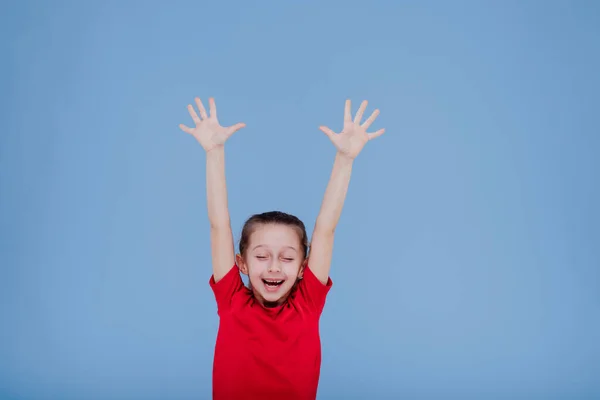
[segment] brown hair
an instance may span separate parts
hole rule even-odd
[[[239,244],[239,248],[241,256],[244,257],[246,252],[250,237],[257,225],[268,224],[280,224],[292,227],[297,231],[302,246],[302,250],[305,259],[308,255],[308,238],[304,224],[298,217],[279,211],[271,211],[263,213],[252,215],[245,223],[243,227]]]

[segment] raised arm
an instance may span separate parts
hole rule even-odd
[[[336,155],[331,175],[317,219],[312,237],[308,263],[311,270],[324,285],[328,280],[332,256],[335,229],[340,218],[349,184],[354,160],[368,141],[384,133],[384,128],[372,133],[365,132],[379,114],[379,110],[375,110],[369,118],[361,125],[360,123],[367,105],[367,101],[363,101],[354,119],[351,119],[351,101],[346,99],[344,118],[344,126],[342,132],[337,134],[327,127],[321,126],[320,129],[331,139],[338,151]]]
[[[206,152],[206,174],[207,206],[210,225],[211,251],[212,255],[213,275],[215,282],[219,281],[234,266],[235,253],[228,206],[225,173],[225,162],[224,143],[233,133],[245,126],[242,122],[229,127],[222,127],[218,122],[215,102],[213,98],[209,98],[209,105],[210,117],[206,112],[200,99],[196,97],[195,101],[200,113],[199,118],[192,105],[188,105],[188,110],[195,124],[195,128],[190,128],[180,123],[180,129],[196,138]]]

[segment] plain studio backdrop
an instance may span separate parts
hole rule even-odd
[[[195,139],[178,129],[179,123],[193,125],[185,106],[214,95],[222,124],[247,123],[225,146],[231,217],[236,243],[244,220],[254,213],[278,209],[300,216],[311,233],[336,153],[318,125],[341,130],[345,98],[353,99],[353,113],[364,98],[370,101],[366,115],[382,110],[372,130],[386,127],[386,134],[368,144],[356,161],[346,203],[337,231],[331,275],[334,282],[321,322],[323,357],[319,399],[600,399],[600,120],[600,5],[596,1],[380,2],[323,1],[205,2],[100,2],[5,2],[2,7],[0,186],[0,393],[2,399],[170,400],[210,398],[213,352],[219,318],[209,284],[211,262],[205,194],[205,154]]]

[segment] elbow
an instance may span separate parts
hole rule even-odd
[[[317,231],[328,234],[334,234],[337,224],[338,218],[333,218],[326,215],[320,215],[317,219],[315,225],[315,231]]]
[[[334,236],[335,232],[336,226],[335,224],[320,223],[316,223],[313,235],[326,236]]]
[[[216,231],[218,231],[224,229],[230,229],[230,221],[227,219],[211,219],[210,222],[210,226],[211,230]]]

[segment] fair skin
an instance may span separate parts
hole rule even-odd
[[[302,277],[304,264],[304,254],[298,233],[293,227],[281,224],[260,224],[255,227],[250,237],[246,253],[243,257],[238,254],[236,260],[241,272],[249,276],[250,285],[258,302],[266,306],[274,306],[281,305],[289,295],[298,279]]]
[[[334,240],[334,233],[340,217],[348,189],[354,160],[362,150],[367,142],[378,137],[384,133],[385,129],[380,129],[373,133],[368,133],[367,131],[379,114],[379,110],[375,110],[365,122],[360,124],[368,102],[363,100],[353,120],[351,114],[351,100],[346,100],[345,104],[343,128],[340,133],[336,133],[329,128],[324,126],[319,127],[328,137],[335,146],[337,151],[333,168],[313,233],[308,261],[311,270],[322,283],[326,284],[329,276]]]
[[[194,137],[206,151],[206,160],[207,204],[211,233],[211,248],[213,264],[213,276],[216,282],[228,273],[236,261],[244,264],[255,292],[259,282],[266,276],[279,278],[286,277],[285,285],[293,285],[293,271],[284,270],[283,262],[278,261],[271,271],[255,259],[246,263],[238,256],[236,260],[228,207],[225,175],[224,144],[231,135],[246,125],[242,123],[227,127],[221,126],[217,118],[217,112],[214,99],[209,99],[209,115],[206,111],[200,99],[196,97],[195,101],[200,113],[199,117],[192,105],[188,105],[188,110],[195,124],[193,129],[180,123],[179,128]],[[308,263],[312,272],[324,285],[328,281],[334,241],[334,233],[341,214],[349,184],[354,161],[367,142],[383,134],[384,128],[372,133],[366,132],[379,114],[379,110],[375,110],[365,121],[361,122],[368,103],[363,100],[353,120],[351,114],[351,101],[346,99],[342,132],[337,133],[324,126],[320,127],[337,149],[333,168],[313,233]],[[276,257],[283,260],[284,246],[293,247],[292,233],[296,235],[296,241],[299,241],[298,234],[292,230],[286,234],[269,226],[252,233],[251,242],[264,245],[264,250],[272,260]],[[277,303],[282,301],[290,292],[282,290],[258,292],[257,298]],[[296,276],[302,273],[298,264]]]
[[[190,128],[182,124],[179,125],[180,129],[193,136],[204,149],[206,153],[206,179],[208,215],[210,223],[210,231],[213,274],[215,281],[219,281],[234,265],[235,252],[228,208],[225,172],[225,162],[224,145],[227,139],[234,133],[245,126],[244,122],[228,127],[220,126],[217,116],[216,104],[213,98],[209,98],[209,106],[210,116],[206,111],[200,99],[196,96],[195,101],[201,115],[197,114],[192,105],[188,105],[188,110],[195,124],[195,128]]]

